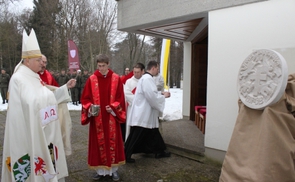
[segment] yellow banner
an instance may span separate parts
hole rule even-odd
[[[164,88],[167,89],[168,89],[168,68],[169,62],[170,48],[171,40],[167,39],[163,39],[162,46],[161,55],[160,70],[160,74],[163,76],[164,80]]]

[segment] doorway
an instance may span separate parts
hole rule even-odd
[[[191,93],[190,114],[190,120],[194,121],[195,119],[195,106],[206,106],[207,96],[207,78],[208,56],[208,31],[204,32],[206,33],[203,32],[203,36],[199,36],[198,40],[195,40],[192,44],[192,61],[191,66],[192,64],[191,71]]]

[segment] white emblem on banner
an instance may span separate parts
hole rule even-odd
[[[40,110],[40,115],[42,122],[42,126],[44,126],[51,122],[52,121],[57,120],[58,118],[58,114],[57,110],[56,105],[52,105],[54,106],[49,106]]]
[[[76,50],[70,50],[70,54],[73,59],[76,55]]]

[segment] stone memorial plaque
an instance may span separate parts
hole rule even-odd
[[[246,58],[242,64],[239,71],[238,76],[238,85],[237,83],[239,97],[244,104],[250,108],[255,109],[262,109],[275,103],[281,98],[285,91],[287,83],[288,77],[288,73],[287,64],[284,58],[277,52],[272,50],[263,49],[255,51]]]

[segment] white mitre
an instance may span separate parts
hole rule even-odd
[[[23,59],[30,58],[41,57],[42,55],[39,46],[36,36],[36,35],[33,29],[32,29],[30,34],[29,37],[24,29],[23,32],[22,49],[22,60],[16,66],[14,70],[14,74],[16,72],[19,67],[22,63]]]
[[[23,37],[22,52],[22,59],[31,58],[41,57],[42,55],[39,46],[34,29],[32,29],[30,34],[28,37],[24,29],[23,33]]]
[[[22,45],[22,50],[26,49],[25,48],[25,45],[28,39],[28,36],[24,28],[23,32],[23,36]]]

